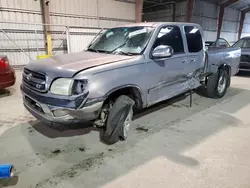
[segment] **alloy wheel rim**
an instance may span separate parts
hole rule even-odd
[[[128,134],[132,119],[132,115],[133,113],[131,109],[127,116],[124,122],[123,131],[123,137],[126,138],[127,138]]]
[[[226,87],[226,78],[224,74],[222,74],[219,79],[218,82],[218,91],[220,94],[223,93]]]

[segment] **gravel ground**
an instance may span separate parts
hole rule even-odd
[[[216,100],[210,99],[194,94],[193,106],[189,108],[189,97],[181,96],[148,109],[136,115],[128,140],[108,147],[99,140],[100,131],[84,125],[61,131],[50,128],[31,117],[23,106],[19,89],[20,83],[9,89],[10,94],[0,95],[0,163],[10,163],[16,166],[15,177],[10,180],[0,180],[0,187],[32,188],[94,188],[98,187],[107,188],[134,188],[138,187],[177,188],[187,187],[194,188],[250,188],[250,118],[249,114],[250,108],[250,73],[240,75],[232,78],[232,86],[223,99]],[[21,72],[17,71],[17,77],[21,77]]]

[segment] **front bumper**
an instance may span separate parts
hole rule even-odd
[[[22,90],[23,98],[23,102],[26,109],[36,118],[42,121],[50,124],[51,123],[67,124],[78,123],[89,121],[96,119],[98,117],[103,104],[103,100],[96,100],[96,102],[92,102],[94,101],[93,99],[91,103],[87,101],[82,107],[76,109],[68,108],[60,106],[53,106],[40,101],[39,100],[34,98]],[[65,114],[61,116],[55,116],[55,112],[59,112],[57,111],[63,111]]]

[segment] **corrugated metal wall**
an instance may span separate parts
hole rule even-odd
[[[167,7],[163,10],[156,11],[152,12],[145,12],[143,15],[143,20],[146,21],[165,22],[169,22],[173,21],[173,5],[169,4],[171,5],[164,6]],[[175,6],[176,11],[175,15],[175,21],[179,22],[183,22],[185,21],[186,9],[186,2],[178,2],[180,3],[176,3],[176,8]]]
[[[170,5],[166,6],[166,9],[152,12],[147,12],[143,13],[143,20],[146,21],[152,21],[159,22],[157,21],[169,22],[173,21],[173,5]]]
[[[247,13],[245,19],[242,33],[241,37],[243,37],[250,36],[250,13]]]
[[[119,24],[124,24],[136,21],[135,20],[135,4],[131,3],[121,2],[113,0],[69,0],[52,0],[50,6],[51,23],[54,24],[73,25],[89,27],[111,27],[116,26]]]
[[[219,10],[219,6],[211,3],[204,0],[196,0],[195,2],[194,13],[192,18],[192,22],[200,24],[203,28],[205,37],[205,40],[215,40],[217,36],[218,18]],[[221,37],[226,38],[229,42],[233,43],[237,40],[238,34],[239,22],[240,16],[240,12],[231,8],[226,8],[225,10],[223,23],[221,33]],[[166,10],[162,10],[158,12],[155,12],[151,14],[146,13],[144,16],[144,20],[149,21],[172,21],[172,17],[173,11],[167,8]],[[186,1],[183,1],[176,4],[176,16],[175,20],[178,22],[185,22],[186,10]],[[248,35],[250,28],[250,14],[247,14],[244,25],[242,36]]]
[[[185,22],[186,14],[187,10],[187,6],[185,1],[181,2],[176,4],[176,21],[179,22]]]
[[[100,30],[89,27],[102,28],[106,28],[124,24],[130,23],[135,21],[135,3],[129,3],[113,0],[50,0],[50,16],[52,27],[51,25],[52,39],[52,45],[57,54],[65,52],[66,30],[66,26],[71,26],[70,31],[70,44],[72,52],[82,51],[87,45]],[[16,65],[28,64],[30,58],[35,60],[37,55],[45,54],[44,38],[40,0],[0,0],[0,26],[12,40],[9,40],[7,36],[4,33],[0,32],[0,53],[8,55],[11,64]],[[5,23],[2,21],[8,21],[24,23],[31,23],[29,24],[15,24]],[[33,25],[34,23],[38,23],[38,25]],[[19,47],[23,48],[24,52]],[[58,24],[63,26],[57,26]]]
[[[206,1],[196,0],[195,3],[195,7],[193,19],[192,21],[199,24],[203,27],[205,38],[207,40],[215,40],[217,36],[218,18],[219,11],[219,7],[218,5],[207,2]],[[237,39],[238,28],[239,18],[239,11],[235,10],[231,8],[226,8],[225,10],[223,23],[221,33],[221,37],[225,38],[226,39],[230,42],[235,42]]]

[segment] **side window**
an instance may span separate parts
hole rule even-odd
[[[203,45],[202,38],[201,34],[198,28],[193,26],[185,26],[184,29],[185,29],[185,33],[187,41],[188,49],[190,53],[195,53],[201,51],[203,49]]]
[[[242,38],[241,40],[240,40],[233,45],[233,47],[239,48],[237,47],[242,48],[243,47],[244,41]]]
[[[218,46],[223,47],[228,47],[228,46],[227,42],[223,39],[219,39],[219,43]]]
[[[174,51],[174,54],[183,53],[184,53],[183,39],[182,38],[181,32],[179,27],[175,26],[168,26],[161,28],[161,29],[157,37],[153,47],[154,48],[160,45],[167,45],[172,47]]]
[[[245,41],[243,45],[243,48],[250,48],[250,40],[248,39],[246,40]]]

